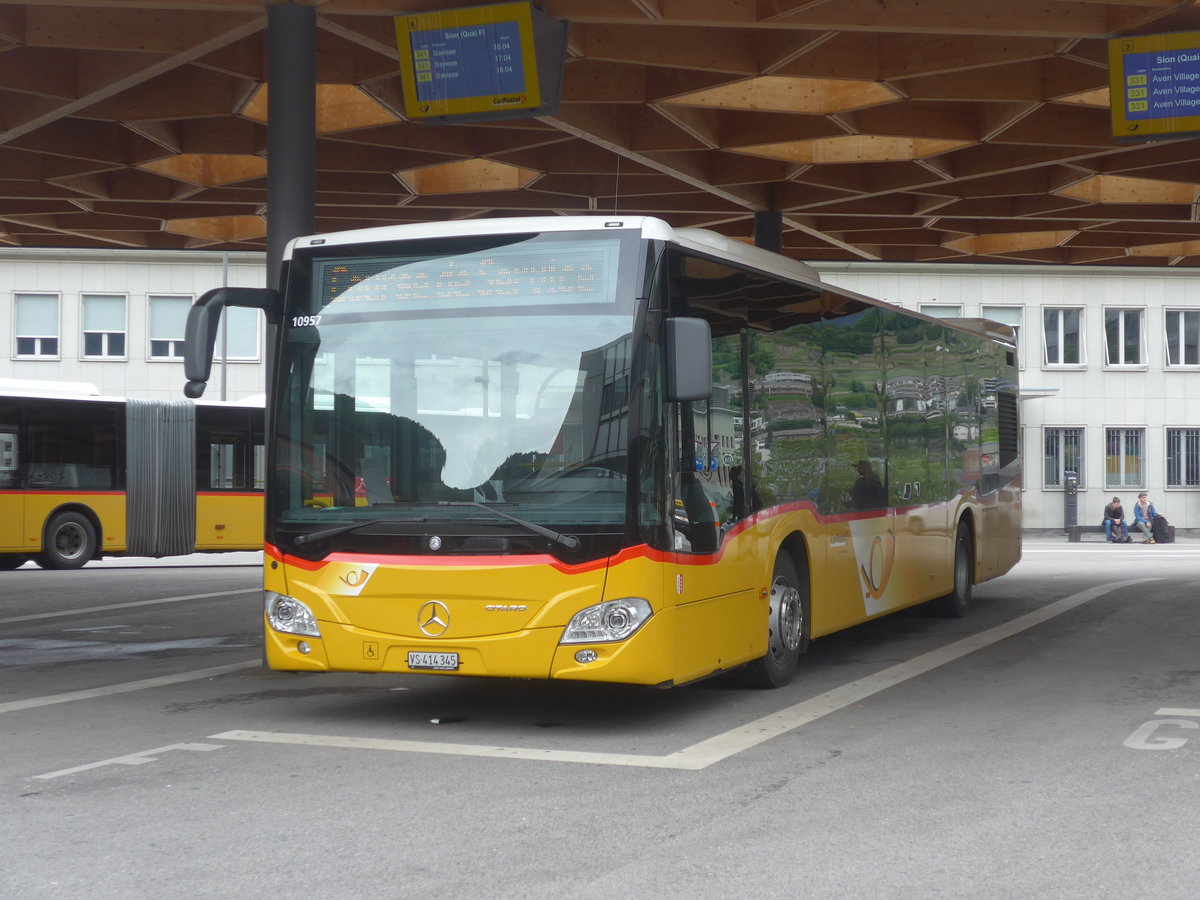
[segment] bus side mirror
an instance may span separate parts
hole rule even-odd
[[[691,401],[709,399],[712,393],[712,349],[711,332],[707,321],[697,318],[667,318],[665,325],[668,399],[674,401]]]
[[[267,321],[273,324],[278,320],[280,301],[279,292],[263,288],[223,287],[207,291],[198,298],[189,310],[186,324],[184,345],[185,395],[194,400],[202,396],[211,374],[215,342],[222,310],[227,306],[262,309],[266,313]]]

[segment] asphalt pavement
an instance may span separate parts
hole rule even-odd
[[[776,691],[751,690],[727,676],[672,690],[423,676],[289,675],[261,669],[259,574],[253,558],[90,566],[79,572],[0,572],[0,875],[4,898],[276,897],[290,892],[334,898],[524,898],[686,895],[700,897],[1007,898],[1196,897],[1200,874],[1194,839],[1200,765],[1200,600],[1195,589],[1200,543],[1112,545],[1030,535],[1021,565],[1003,578],[977,587],[971,615],[950,621],[916,609],[815,641],[794,683]]]

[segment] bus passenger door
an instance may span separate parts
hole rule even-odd
[[[735,494],[735,479],[741,476],[742,440],[735,408],[740,400],[740,334],[714,338],[714,390],[710,400],[675,404],[672,427],[672,523],[675,547],[665,574],[667,596],[675,598],[677,627],[674,631],[677,681],[687,681],[742,662],[764,653],[766,604],[757,593],[764,563],[756,558],[755,536],[737,523],[747,515],[743,499]]]

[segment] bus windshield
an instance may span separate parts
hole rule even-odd
[[[293,534],[409,534],[437,523],[487,524],[479,533],[537,533],[536,525],[556,532],[619,531],[625,522],[628,390],[634,306],[632,280],[637,244],[614,234],[581,233],[508,236],[495,240],[422,241],[418,244],[367,245],[371,255],[350,256],[333,246],[295,267],[302,289],[289,291],[278,394],[273,521]]]

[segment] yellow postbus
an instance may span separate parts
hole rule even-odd
[[[0,384],[0,569],[13,569],[31,559],[43,568],[74,569],[102,556],[174,556],[200,551],[255,550],[262,548],[264,448],[262,402],[247,404],[101,398],[96,391],[65,390],[50,383],[39,385]]]
[[[764,687],[786,684],[811,639],[930,600],[948,615],[965,615],[974,585],[1005,573],[1021,556],[1016,369],[1012,330],[986,321],[932,319],[826,284],[806,265],[706,231],[672,228],[659,219],[615,216],[481,220],[379,228],[296,239],[285,253],[279,292],[228,288],[204,295],[191,310],[187,342],[188,395],[199,396],[210,371],[213,324],[222,305],[259,306],[279,325],[269,411],[265,577],[266,659],[279,670],[420,673],[678,685],[737,668]]]

